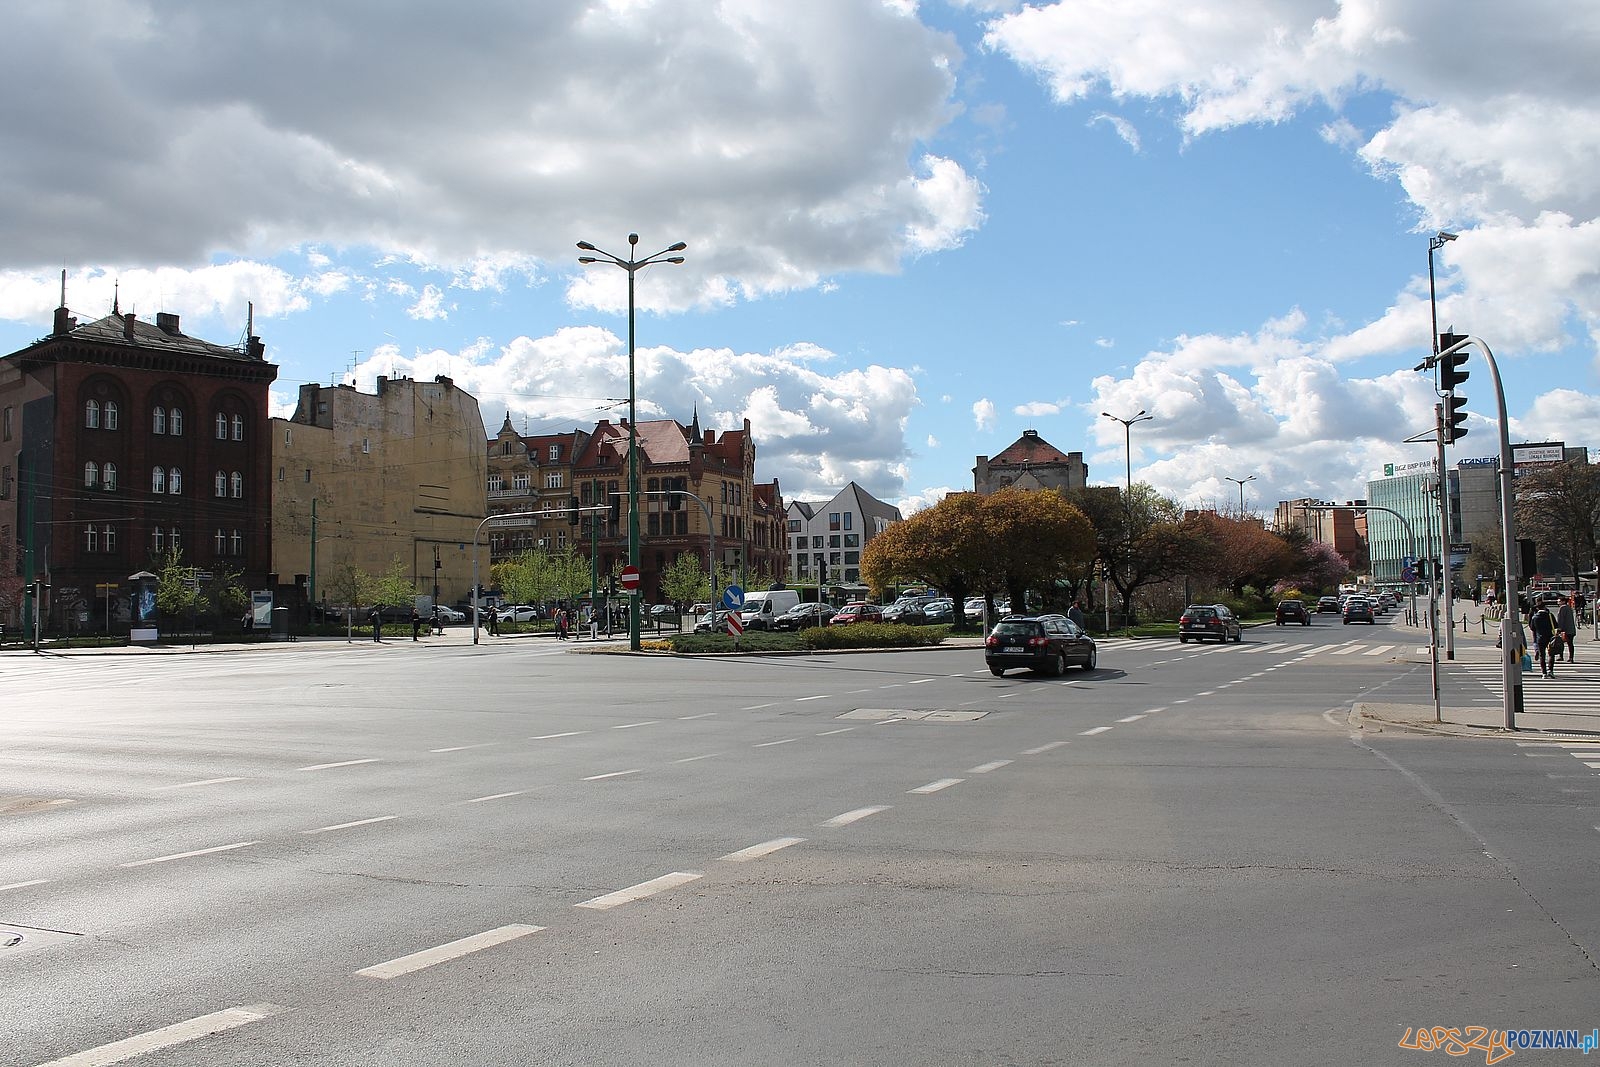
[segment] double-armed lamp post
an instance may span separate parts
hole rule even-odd
[[[684,257],[671,254],[686,250],[685,242],[678,242],[650,256],[635,258],[639,236],[630,232],[628,239],[630,250],[627,259],[600,249],[586,241],[578,241],[577,248],[595,254],[578,257],[579,264],[607,263],[625,270],[628,278],[628,357],[629,377],[628,400],[629,439],[628,462],[628,553],[629,565],[637,569],[640,562],[638,456],[636,393],[635,273],[641,268],[656,263],[683,264]],[[629,596],[629,641],[631,651],[640,650],[640,615],[638,594]]]

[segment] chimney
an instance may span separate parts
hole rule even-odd
[[[181,336],[179,325],[180,320],[179,315],[165,312],[158,312],[156,318],[156,326],[164,333],[170,336]]]
[[[135,330],[134,328],[136,317],[133,312],[123,314],[124,326],[124,337],[129,340],[133,340],[135,336]]]
[[[264,359],[264,344],[258,336],[253,335],[248,338],[247,347],[247,355],[253,359]]]
[[[55,311],[53,329],[54,335],[62,335],[69,332],[77,326],[77,321],[70,313],[68,308],[60,305]]]

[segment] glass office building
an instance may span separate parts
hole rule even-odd
[[[1384,511],[1368,511],[1368,543],[1373,581],[1379,585],[1402,582],[1406,557],[1439,560],[1442,545],[1452,540],[1459,541],[1460,523],[1458,473],[1453,470],[1447,471],[1451,503],[1451,534],[1442,538],[1439,527],[1436,466],[1432,461],[1403,465],[1385,465],[1385,477],[1367,482],[1367,500],[1370,507],[1393,509],[1405,522]]]

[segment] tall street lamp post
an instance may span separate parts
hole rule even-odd
[[[1440,541],[1439,565],[1433,576],[1441,588],[1445,626],[1444,634],[1447,659],[1454,660],[1454,643],[1452,595],[1453,573],[1450,552],[1450,498],[1445,455],[1446,434],[1443,422],[1443,407],[1436,404],[1436,457],[1439,488],[1437,501],[1441,534]],[[1457,238],[1457,234],[1440,231],[1429,238],[1428,255],[1430,293],[1430,312],[1432,328],[1431,351],[1436,360],[1440,352],[1434,274],[1434,252]]]
[[[1430,306],[1432,330],[1432,352],[1436,357],[1439,353],[1439,334],[1437,323],[1434,260],[1434,252],[1447,243],[1457,239],[1457,234],[1441,231],[1429,238],[1428,253],[1428,260],[1430,295]]]
[[[1103,411],[1102,416],[1123,424],[1125,432],[1125,487],[1124,504],[1126,533],[1131,544],[1132,537],[1131,522],[1131,425],[1139,422],[1152,420],[1153,416],[1144,409],[1140,409],[1134,416],[1126,418],[1119,417]],[[1124,612],[1125,629],[1131,626],[1131,605],[1125,597]],[[1110,628],[1109,613],[1109,592],[1105,592],[1107,620],[1106,624],[1108,632]]]
[[[659,262],[682,264],[685,257],[669,254],[683,251],[688,246],[682,241],[649,256],[634,259],[639,238],[636,233],[629,233],[628,240],[630,248],[629,257],[625,259],[600,249],[585,240],[577,243],[578,249],[597,254],[578,257],[579,264],[608,263],[624,270],[628,278],[629,449],[628,454],[628,499],[629,503],[628,548],[629,565],[637,570],[640,562],[639,523],[639,502],[636,391],[635,275],[640,268]],[[637,592],[629,594],[629,641],[631,651],[640,651],[640,623],[639,598]]]
[[[1225,476],[1226,479],[1237,484],[1239,488],[1240,500],[1240,518],[1243,519],[1245,514],[1245,504],[1244,487],[1245,483],[1255,480],[1256,476],[1253,474],[1242,479],[1229,476]]]

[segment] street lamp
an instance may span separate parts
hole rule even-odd
[[[1125,419],[1102,411],[1103,416],[1123,424],[1125,429],[1126,491],[1131,497],[1131,425],[1136,423],[1153,419],[1153,416],[1142,408],[1136,415]]]
[[[1225,479],[1236,483],[1239,487],[1240,499],[1240,516],[1242,520],[1245,513],[1245,507],[1244,484],[1257,478],[1253,474],[1242,479],[1229,476],[1225,476]]]
[[[1431,351],[1436,357],[1439,352],[1439,334],[1437,323],[1434,262],[1433,253],[1447,243],[1457,239],[1457,234],[1440,231],[1435,235],[1429,238],[1428,257],[1432,335]]]
[[[682,264],[685,257],[667,254],[684,251],[687,247],[684,242],[678,242],[658,252],[640,259],[634,258],[639,237],[636,233],[629,233],[628,238],[630,249],[629,258],[625,259],[600,249],[585,240],[577,242],[578,249],[598,254],[578,257],[579,264],[609,263],[626,271],[628,278],[629,445],[628,464],[628,498],[629,504],[628,549],[629,565],[638,570],[640,559],[638,501],[639,493],[638,476],[635,360],[636,348],[635,313],[635,274],[641,268],[659,262]],[[629,595],[629,640],[631,651],[640,651],[640,619],[638,594]]]

